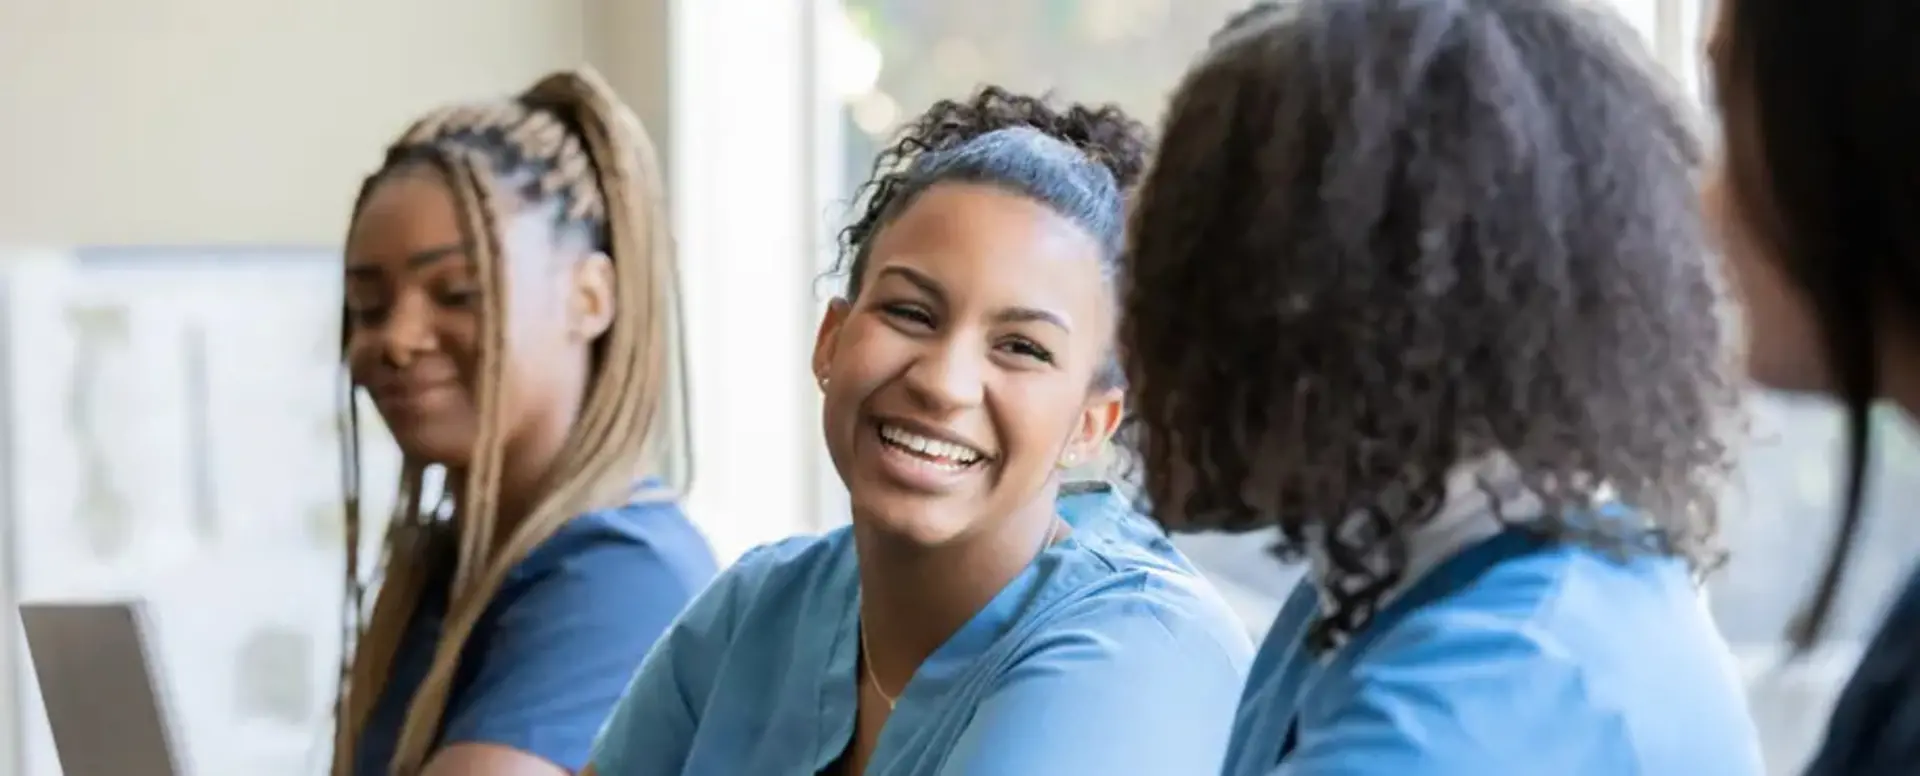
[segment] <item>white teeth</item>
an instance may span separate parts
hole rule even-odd
[[[881,437],[891,443],[911,450],[925,457],[937,459],[942,463],[954,466],[966,466],[976,462],[983,457],[981,453],[970,448],[949,442],[925,437],[893,425],[881,425],[879,432]]]

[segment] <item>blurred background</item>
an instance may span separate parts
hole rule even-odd
[[[353,192],[409,118],[441,102],[506,94],[548,70],[590,62],[639,112],[664,152],[682,257],[688,388],[672,413],[692,433],[670,453],[693,515],[726,559],[759,542],[845,520],[837,483],[816,440],[816,408],[804,365],[848,197],[891,130],[931,102],[990,82],[1123,106],[1150,118],[1211,31],[1245,0],[754,0],[0,0],[0,403],[0,690],[0,776],[58,774],[12,611],[16,600],[137,595],[149,599],[194,774],[320,773],[339,642],[341,537],[334,391],[340,244]],[[1734,559],[1712,579],[1710,605],[1740,655],[1777,772],[1793,771],[1820,730],[1825,708],[1886,598],[1920,548],[1920,523],[1891,512],[1920,500],[1920,439],[1894,414],[1881,417],[1866,535],[1830,642],[1808,658],[1783,664],[1778,638],[1823,558],[1836,505],[1840,419],[1822,402],[1759,397],[1751,442],[1725,518]],[[1266,555],[1270,537],[1200,537],[1184,541],[1260,633],[1295,574]],[[1615,4],[1692,96],[1700,94],[1697,48],[1705,0],[1592,0]],[[371,428],[376,475],[392,460]]]

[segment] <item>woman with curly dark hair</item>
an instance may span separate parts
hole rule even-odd
[[[1762,774],[1757,742],[1728,653],[1699,597],[1698,577],[1716,561],[1716,504],[1739,415],[1731,331],[1694,191],[1699,150],[1676,93],[1628,28],[1607,9],[1574,0],[1308,0],[1239,16],[1179,86],[1133,216],[1121,336],[1140,433],[1148,496],[1169,529],[1246,531],[1278,524],[1284,549],[1310,561],[1310,575],[1285,605],[1250,671],[1226,774],[1489,774],[1702,776]]]
[[[1757,380],[1777,389],[1831,394],[1844,403],[1849,421],[1849,472],[1840,532],[1812,603],[1795,626],[1791,639],[1803,651],[1818,640],[1857,532],[1871,451],[1869,411],[1882,398],[1900,406],[1910,420],[1920,413],[1920,203],[1920,156],[1915,34],[1920,28],[1920,5],[1896,0],[1858,0],[1819,4],[1761,0],[1723,0],[1709,48],[1726,139],[1725,160],[1712,181],[1708,196],[1725,227],[1727,255],[1750,315],[1750,370]],[[1886,776],[1915,773],[1920,763],[1920,575],[1914,576],[1891,610],[1836,705],[1824,744],[1807,772],[1819,776]]]
[[[602,776],[693,774],[1124,774],[1190,776],[1218,769],[1251,649],[1242,624],[1149,522],[1126,509],[1096,509],[1070,520],[1059,500],[1063,471],[1099,452],[1123,417],[1121,375],[1113,348],[1125,197],[1144,164],[1145,131],[1116,108],[1066,108],[989,87],[966,102],[937,103],[878,158],[861,217],[844,232],[846,286],[823,316],[812,366],[821,391],[826,445],[851,498],[851,526],[762,548],[745,556],[702,595],[646,660],[599,744],[593,767]]]

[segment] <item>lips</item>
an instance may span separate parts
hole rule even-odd
[[[992,460],[992,456],[952,434],[909,421],[879,420],[869,425],[870,438],[877,448],[876,463],[884,479],[903,489],[924,495],[937,495],[952,491]]]
[[[389,385],[371,389],[370,393],[376,404],[389,411],[415,413],[429,410],[451,398],[458,387],[452,382],[434,382],[430,383],[413,383]]]

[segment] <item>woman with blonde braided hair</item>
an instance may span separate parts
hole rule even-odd
[[[662,486],[643,477],[650,434],[662,399],[675,278],[656,158],[640,124],[590,72],[549,75],[515,99],[443,108],[412,125],[359,194],[347,243],[343,349],[352,389],[366,391],[404,455],[400,494],[388,531],[383,579],[362,630],[357,433],[347,434],[349,649],[338,706],[334,776],[558,774],[581,770],[596,731],[651,644],[716,570],[709,548]]]

